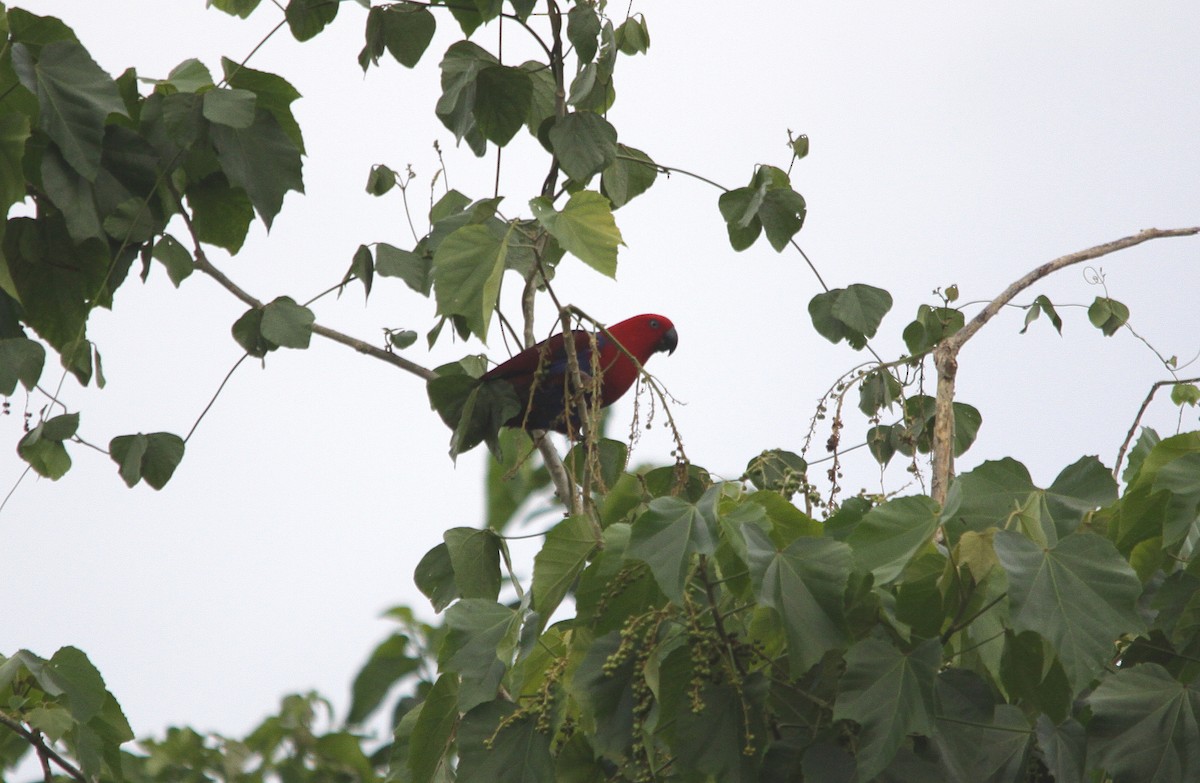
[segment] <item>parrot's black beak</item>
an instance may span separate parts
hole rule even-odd
[[[678,344],[678,337],[676,329],[673,327],[663,333],[656,347],[656,351],[661,352],[667,352],[672,355]]]

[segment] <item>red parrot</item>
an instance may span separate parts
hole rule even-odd
[[[484,382],[503,381],[512,386],[522,407],[505,425],[529,430],[542,429],[565,433],[579,430],[578,416],[572,414],[570,423],[565,415],[565,385],[569,370],[564,335],[560,333],[514,356],[481,376]],[[677,346],[678,336],[672,322],[663,315],[643,314],[627,319],[608,328],[608,333],[623,347],[625,352],[602,331],[594,334],[599,354],[598,361],[593,361],[591,346],[592,334],[579,328],[572,331],[581,375],[586,386],[587,379],[599,376],[601,407],[607,407],[624,395],[637,379],[639,370],[626,351],[643,366],[654,353],[664,351],[672,354]]]

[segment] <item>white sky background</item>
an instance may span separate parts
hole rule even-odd
[[[990,298],[1038,263],[1145,228],[1200,225],[1200,6],[1192,2],[957,3],[767,2],[749,4],[640,2],[653,38],[649,56],[619,59],[612,119],[626,144],[735,188],[748,182],[756,162],[787,166],[786,129],[811,136],[812,151],[792,175],[810,210],[798,240],[832,287],[863,281],[890,290],[896,303],[874,344],[886,357],[902,351],[900,332],[933,288],[957,282],[964,302]],[[316,338],[309,352],[280,351],[240,369],[190,442],[185,460],[164,492],[123,486],[109,457],[75,446],[73,471],[57,483],[26,476],[0,516],[0,652],[26,647],[46,657],[68,643],[88,652],[141,737],[180,723],[231,734],[248,730],[288,692],[318,688],[344,713],[351,677],[391,625],[376,618],[388,606],[405,602],[432,614],[410,579],[415,565],[448,527],[481,525],[483,449],[450,463],[447,431],[429,407],[422,382],[393,368]],[[679,350],[650,367],[685,404],[674,411],[693,461],[731,479],[764,447],[800,450],[816,400],[839,374],[864,358],[815,334],[805,308],[819,287],[796,253],[773,253],[764,240],[740,255],[730,250],[712,187],[676,174],[616,214],[626,241],[615,284],[568,258],[555,285],[560,296],[610,323],[646,310],[669,315],[680,332]],[[307,45],[278,34],[248,64],[287,77],[305,97],[293,105],[306,139],[305,195],[289,194],[269,239],[258,226],[238,257],[212,259],[260,300],[286,294],[302,301],[341,279],[359,243],[412,244],[397,193],[377,200],[362,191],[370,164],[414,165],[414,219],[424,214],[440,139],[452,186],[475,198],[490,196],[496,158],[474,159],[434,118],[440,54],[459,34],[451,17],[439,14],[439,34],[415,72],[388,60],[363,77],[357,63],[366,11],[347,1],[333,27]],[[978,335],[962,353],[958,397],[983,411],[983,429],[959,469],[1008,454],[1025,462],[1041,485],[1085,453],[1110,464],[1150,383],[1167,377],[1152,353],[1126,331],[1104,339],[1078,307],[1103,294],[1072,267],[1017,300],[1048,294],[1066,322],[1060,338],[1043,318],[1020,336],[1023,312],[1007,312]],[[63,400],[82,415],[81,436],[100,444],[127,432],[187,431],[240,353],[228,329],[246,308],[199,273],[175,292],[158,266],[145,286],[133,278],[118,292],[116,315],[101,311],[91,321],[109,383],[101,393],[66,384]],[[161,78],[182,59],[198,56],[217,74],[221,55],[241,60],[282,15],[267,2],[246,22],[204,8],[200,0],[25,0],[21,8],[62,17],[106,70]],[[1101,260],[1111,296],[1128,304],[1136,330],[1164,354],[1186,361],[1200,351],[1200,239],[1159,240]],[[434,306],[393,279],[380,279],[366,309],[360,285],[316,305],[318,321],[368,340],[382,340],[382,326],[429,330]],[[546,156],[526,134],[503,156],[505,214],[524,213],[545,174]],[[1,424],[0,490],[6,493],[24,469],[15,453],[25,400]],[[431,358],[418,343],[405,354],[429,367],[482,349],[444,341]],[[636,461],[668,461],[671,441],[660,426],[643,435]],[[846,490],[881,486],[861,452],[847,464]],[[1178,416],[1164,395],[1146,421],[1169,433]],[[505,27],[506,61],[520,61],[520,29]],[[845,442],[860,440],[865,424],[852,412]],[[889,490],[905,485],[902,463],[883,477]],[[495,52],[494,25],[473,39]],[[617,408],[618,434],[632,409]],[[822,431],[809,458],[822,457]],[[487,352],[507,356],[498,339]]]

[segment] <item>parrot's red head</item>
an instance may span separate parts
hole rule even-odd
[[[655,352],[673,353],[678,344],[678,335],[672,322],[664,316],[655,314],[641,314],[608,327],[608,333],[643,366]],[[607,406],[623,395],[637,379],[638,367],[620,348],[608,342],[606,334],[600,336],[600,366],[603,372],[602,391],[602,404]]]

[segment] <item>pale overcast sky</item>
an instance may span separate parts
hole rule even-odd
[[[619,61],[612,119],[626,144],[732,187],[747,183],[757,162],[787,166],[786,131],[809,134],[812,153],[793,170],[810,212],[798,240],[832,287],[864,282],[891,290],[896,303],[874,345],[886,356],[898,355],[902,328],[935,288],[957,283],[963,302],[988,299],[1038,263],[1147,228],[1200,225],[1200,6],[1193,2],[866,3],[860,2],[638,2],[653,37],[649,55]],[[140,737],[181,722],[234,735],[251,727],[287,692],[317,688],[345,710],[351,677],[389,628],[377,615],[398,602],[432,613],[411,582],[412,568],[448,527],[481,525],[483,450],[449,462],[447,434],[416,377],[316,339],[308,352],[280,351],[240,369],[192,439],[178,473],[164,491],[124,487],[108,457],[73,446],[74,469],[58,483],[26,477],[0,515],[0,653],[26,647],[46,657],[69,643],[92,656]],[[763,242],[740,255],[729,248],[712,187],[676,174],[616,214],[625,238],[616,284],[566,260],[556,284],[559,295],[609,323],[646,310],[670,315],[680,332],[679,350],[650,366],[684,404],[674,411],[693,461],[731,479],[763,448],[801,449],[816,401],[839,375],[865,358],[814,333],[805,306],[820,288],[797,254],[776,254]],[[287,77],[304,96],[294,107],[306,138],[305,196],[290,193],[268,239],[258,227],[240,255],[212,259],[261,300],[287,294],[303,300],[341,279],[359,243],[412,244],[398,195],[376,200],[362,192],[370,164],[413,165],[418,218],[442,143],[451,185],[475,198],[490,196],[496,161],[462,151],[431,113],[438,94],[437,63],[457,28],[445,15],[431,49],[414,72],[389,61],[364,76],[356,63],[366,11],[347,2],[332,28],[307,45],[276,35],[249,64]],[[1151,351],[1128,331],[1104,339],[1079,307],[1103,292],[1074,267],[1017,300],[1048,294],[1065,320],[1062,338],[1042,319],[1023,336],[1017,310],[998,318],[962,352],[958,398],[982,410],[984,427],[960,469],[1009,454],[1025,462],[1042,485],[1084,453],[1110,464],[1150,383],[1168,377]],[[118,292],[116,313],[92,318],[109,385],[102,393],[66,385],[64,402],[82,412],[81,435],[97,443],[137,430],[186,432],[240,354],[228,329],[245,308],[208,279],[195,274],[177,293],[157,268],[147,285],[131,280]],[[204,8],[202,0],[28,0],[14,5],[64,18],[106,70],[161,78],[183,58],[198,57],[217,73],[221,55],[241,60],[281,17],[267,2],[246,22]],[[1187,361],[1200,352],[1200,238],[1156,241],[1100,261],[1110,295],[1129,305],[1137,332],[1165,355]],[[316,307],[318,320],[366,339],[382,340],[381,327],[430,328],[434,305],[391,280],[379,282],[367,308],[357,287]],[[518,215],[544,176],[546,160],[528,136],[503,156],[504,210]],[[0,432],[9,445],[0,465],[4,493],[23,472],[15,453],[26,399],[18,394]],[[859,452],[847,465],[846,489],[880,489],[881,478]],[[660,427],[643,435],[635,460],[669,460],[670,438]],[[416,346],[406,354],[429,367],[482,348],[444,343],[432,357]],[[1146,421],[1169,432],[1178,414],[1163,398]],[[889,490],[905,486],[903,464],[882,477]],[[505,29],[506,57],[515,58],[519,30]],[[864,424],[851,416],[845,441],[861,440]],[[494,50],[495,28],[478,31],[475,41]],[[618,434],[631,410],[617,408]]]

